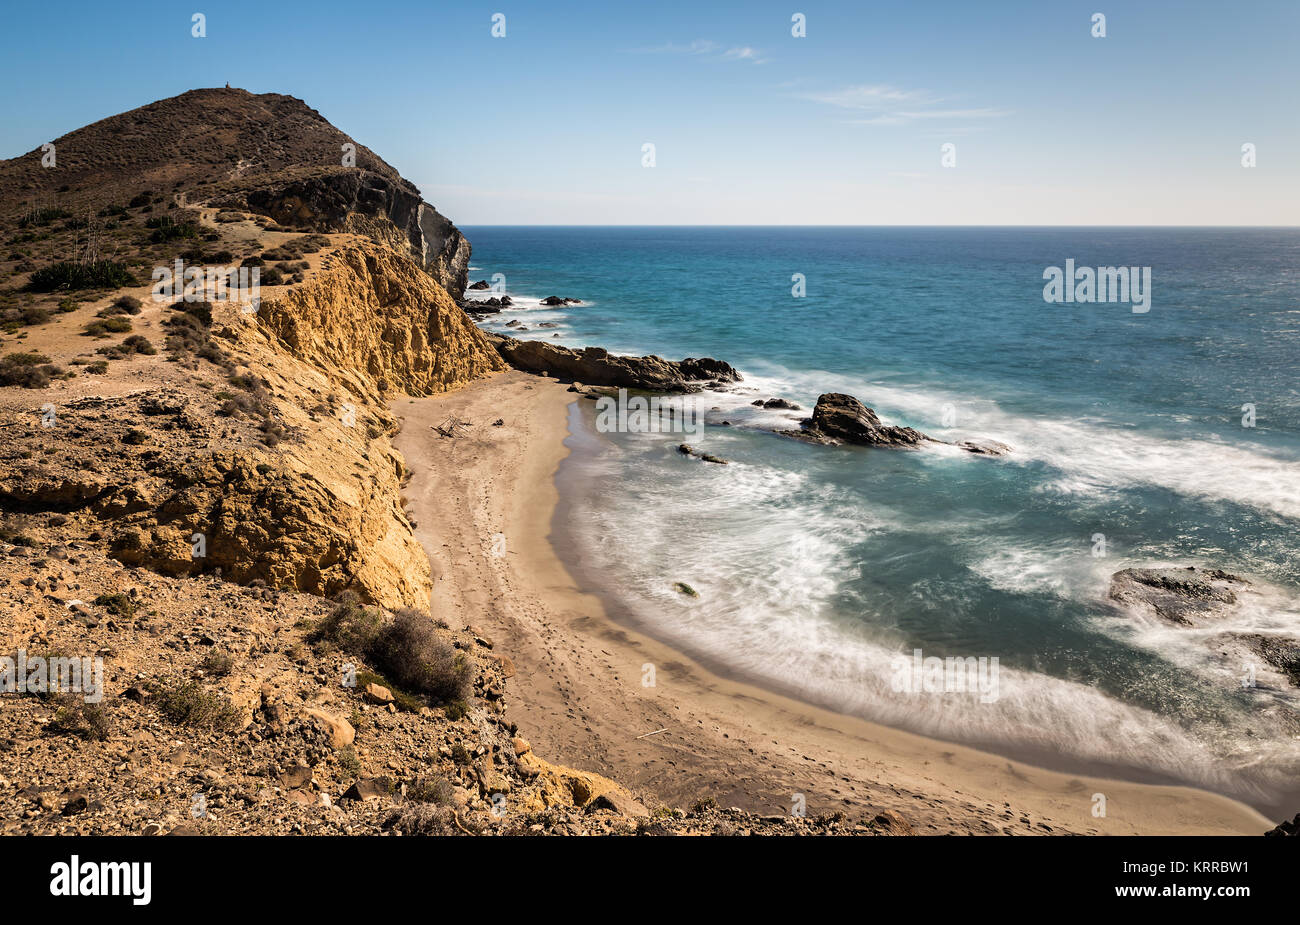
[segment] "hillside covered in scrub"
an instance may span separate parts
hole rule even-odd
[[[291,96],[202,89],[106,119],[54,140],[50,167],[41,149],[0,164],[0,519],[0,626],[7,658],[96,658],[103,664],[102,699],[34,689],[0,694],[0,830],[9,833],[562,833],[629,831],[840,831],[843,819],[764,819],[703,804],[688,811],[648,807],[610,779],[546,762],[504,715],[514,664],[474,627],[450,627],[429,610],[432,575],[401,494],[410,471],[390,440],[398,429],[389,401],[450,391],[506,368],[500,356],[460,308],[470,248],[461,233],[388,165]],[[259,293],[236,300],[211,287],[158,299],[157,274],[177,267],[229,281],[257,269]]]

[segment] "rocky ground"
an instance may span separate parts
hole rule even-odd
[[[318,636],[324,620],[341,605],[317,596],[232,584],[214,576],[168,578],[111,560],[96,543],[51,540],[51,530],[37,517],[0,543],[0,613],[6,653],[92,655],[103,662],[103,700],[91,705],[74,695],[7,693],[0,702],[0,749],[6,758],[0,777],[0,832],[7,834],[815,834],[886,834],[907,831],[906,823],[890,813],[876,819],[763,817],[706,803],[687,809],[646,806],[604,777],[550,764],[534,754],[519,729],[505,719],[507,681],[515,668],[481,633],[438,629],[439,637],[469,665],[472,679],[465,700],[435,705],[396,688],[355,655]],[[358,670],[350,686],[347,664]]]

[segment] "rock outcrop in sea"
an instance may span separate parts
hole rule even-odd
[[[538,341],[526,341],[498,335],[488,335],[504,360],[515,368],[568,381],[576,381],[590,385],[674,393],[697,392],[709,387],[722,387],[741,380],[740,374],[725,361],[708,358],[689,358],[679,361],[670,361],[654,355],[635,357],[615,355],[600,347],[588,347],[578,350]]]
[[[1249,583],[1243,578],[1217,569],[1201,569],[1190,566],[1183,568],[1132,568],[1119,571],[1112,576],[1108,598],[1118,603],[1131,606],[1171,623],[1187,626],[1197,625],[1207,620],[1222,616],[1237,602],[1237,591]]]
[[[854,397],[843,393],[825,393],[819,397],[811,417],[801,422],[802,430],[791,434],[809,442],[829,445],[850,444],[866,446],[911,447],[933,439],[909,427],[900,427],[883,424],[873,410],[867,407]]]
[[[823,445],[838,445],[845,444],[876,447],[913,448],[925,443],[945,443],[912,428],[884,424],[873,410],[854,397],[843,393],[825,393],[819,396],[811,417],[801,421],[801,430],[779,432],[805,441]],[[959,448],[978,455],[1003,455],[1011,451],[1011,446],[992,440],[968,440],[953,444]],[[766,408],[781,407],[770,400],[762,403]]]

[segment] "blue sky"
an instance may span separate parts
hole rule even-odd
[[[685,3],[415,2],[188,3],[11,4],[6,10],[2,157],[14,157],[86,123],[197,87],[225,85],[297,96],[394,165],[455,222],[468,224],[1297,224],[1300,214],[1300,5],[1296,0],[1221,2],[999,2]],[[207,37],[191,37],[192,13],[206,15]],[[1093,12],[1106,14],[1106,38],[1091,36]],[[1257,167],[1241,167],[1242,144],[1256,145]],[[956,145],[956,167],[940,166],[943,144]],[[806,38],[790,35],[795,12],[806,15]],[[505,14],[506,37],[491,36],[493,13]],[[645,143],[655,144],[655,167],[641,166]]]

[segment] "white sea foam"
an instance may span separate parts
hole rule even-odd
[[[1117,568],[1112,560],[1091,557],[1087,544],[1080,542],[1062,542],[1051,546],[1027,543],[1014,544],[1000,538],[996,541],[981,539],[972,544],[973,558],[967,566],[993,588],[1014,593],[1049,594],[1062,599],[1085,600],[1093,597],[1099,582],[1105,580]]]
[[[668,454],[646,454],[639,443],[616,453],[618,465],[603,472],[625,474],[571,517],[584,558],[653,631],[685,649],[834,709],[951,740],[1035,748],[1084,761],[1125,763],[1249,798],[1285,785],[1285,776],[1300,763],[1300,743],[1280,738],[1256,741],[1229,737],[1210,743],[1152,712],[1115,699],[1088,685],[1001,666],[998,700],[984,704],[977,695],[896,692],[892,687],[894,659],[907,648],[891,631],[892,615],[872,612],[882,602],[859,598],[862,620],[848,623],[836,614],[836,598],[860,576],[849,550],[875,535],[917,527],[888,511],[863,511],[858,499],[804,474],[741,461],[728,467],[692,466],[688,480],[673,472]],[[1063,547],[1039,551],[1029,546],[984,550],[972,545],[970,567],[996,588],[1069,597],[1087,594],[1115,564]],[[1005,657],[997,651],[926,652],[938,656]],[[685,581],[700,593],[688,599],[672,588],[675,581]],[[727,433],[719,432],[717,451],[726,454]]]
[[[890,423],[905,423],[948,441],[986,437],[1010,444],[1015,451],[1004,460],[1009,463],[1042,462],[1060,474],[1045,481],[1038,490],[1102,499],[1117,490],[1139,486],[1156,486],[1188,497],[1226,501],[1292,520],[1300,520],[1300,459],[1270,452],[1246,440],[1231,442],[1203,434],[1174,439],[1131,428],[1126,422],[1093,417],[1074,420],[1010,413],[994,401],[928,387],[894,386],[825,373],[792,372],[775,366],[747,378],[746,386],[811,405],[821,391],[845,391],[858,397]],[[942,427],[946,410],[956,415],[956,427]]]

